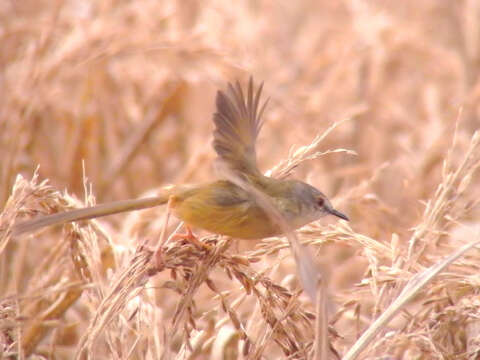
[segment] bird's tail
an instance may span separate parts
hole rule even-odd
[[[162,205],[168,202],[169,197],[172,193],[171,191],[167,191],[158,196],[112,202],[75,210],[43,216],[16,224],[13,228],[13,235],[20,235],[26,233],[35,231],[46,226],[64,224],[70,222],[91,219],[119,213],[143,209],[149,208]]]

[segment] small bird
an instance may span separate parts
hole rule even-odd
[[[257,192],[266,196],[290,229],[296,229],[329,214],[348,220],[347,216],[334,209],[327,197],[313,186],[298,180],[282,180],[264,176],[258,169],[256,159],[256,140],[263,124],[262,116],[268,101],[259,106],[263,82],[255,92],[253,81],[250,77],[246,97],[238,81],[233,86],[230,82],[226,91],[218,90],[216,97],[216,111],[213,116],[215,127],[213,145],[217,155],[216,162],[233,175],[207,184],[172,186],[165,189],[159,196],[112,202],[95,206],[44,216],[17,224],[13,229],[14,235],[31,232],[46,226],[100,217],[112,214],[152,207],[168,203],[171,210],[175,216],[184,221],[187,226],[198,227],[214,233],[240,239],[260,239],[282,234],[284,229],[271,215],[255,194]],[[231,179],[240,179],[244,186]],[[254,189],[253,193],[248,188]]]

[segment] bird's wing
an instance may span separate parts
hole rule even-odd
[[[256,154],[255,145],[258,134],[262,126],[262,115],[268,100],[259,108],[260,99],[263,83],[258,88],[255,93],[252,77],[250,79],[246,99],[238,81],[233,85],[229,82],[227,91],[218,91],[216,99],[216,111],[213,117],[215,126],[213,146],[218,156],[216,161],[221,163],[222,167],[227,167],[223,170],[232,171],[238,175],[256,175],[260,174],[256,162]]]

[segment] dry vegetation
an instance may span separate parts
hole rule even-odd
[[[373,1],[303,1],[261,2],[187,1],[84,2],[60,1],[3,1],[0,5],[0,199],[3,209],[0,219],[0,358],[224,359],[312,359],[315,340],[315,307],[302,292],[285,238],[242,243],[199,232],[212,246],[209,251],[181,241],[167,241],[163,247],[163,269],[153,270],[150,249],[160,241],[165,207],[45,230],[28,236],[11,237],[11,227],[18,220],[99,202],[137,197],[167,184],[212,180],[211,117],[216,89],[237,78],[245,81],[250,74],[265,83],[265,94],[271,98],[258,148],[260,166],[280,176],[287,172],[322,189],[351,220],[348,224],[329,219],[304,227],[297,235],[315,251],[328,287],[330,358],[344,357],[361,334],[396,300],[410,279],[418,280],[467,243],[480,239],[479,137],[480,55],[480,4],[477,0]],[[474,247],[425,282],[359,355],[362,359],[475,359],[480,357],[480,251]],[[326,138],[318,139],[335,121],[344,120]],[[350,149],[359,155],[345,152],[318,154],[333,149]],[[173,219],[165,235],[174,234],[177,224]]]

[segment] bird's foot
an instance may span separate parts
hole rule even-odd
[[[181,239],[189,242],[196,246],[197,248],[209,251],[213,248],[211,245],[205,243],[198,239],[198,237],[194,235],[189,226],[185,226],[186,228],[186,233],[177,233],[172,236],[172,239],[179,240]]]

